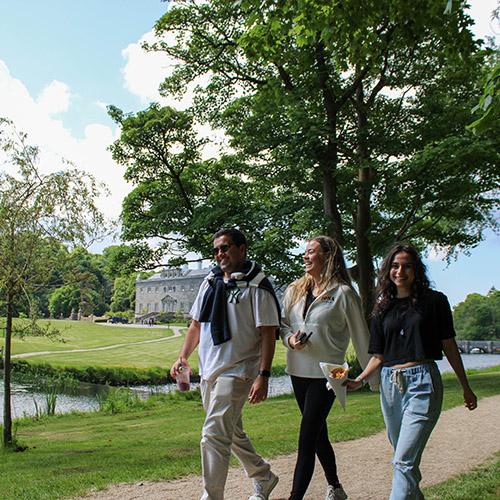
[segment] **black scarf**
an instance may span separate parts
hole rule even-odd
[[[250,287],[250,283],[261,271],[261,266],[252,261],[245,261],[242,271],[239,273],[238,280],[232,278],[226,282],[224,280],[224,274],[219,266],[214,267],[211,271],[211,275],[208,279],[209,286],[204,295],[199,322],[210,322],[211,334],[214,345],[219,345],[228,341],[231,339],[231,333],[229,329],[227,314],[227,304],[226,291],[234,288],[238,288],[238,282],[246,282],[246,287]],[[269,291],[273,297],[278,311],[278,316],[280,316],[280,306],[271,283],[266,276],[258,283],[258,287]]]

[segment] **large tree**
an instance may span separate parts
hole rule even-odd
[[[130,262],[142,269],[153,268],[160,264],[178,265],[183,260],[175,258],[193,250],[201,253],[203,257],[210,258],[211,235],[224,224],[237,225],[249,234],[252,240],[251,251],[276,275],[285,280],[293,276],[292,270],[297,259],[292,253],[286,253],[286,247],[289,243],[286,228],[274,231],[270,228],[274,223],[271,218],[279,209],[288,214],[290,206],[283,202],[283,207],[274,207],[276,198],[265,185],[252,182],[245,176],[249,166],[236,156],[227,155],[217,160],[201,160],[202,141],[196,139],[192,113],[152,104],[149,108],[136,114],[126,114],[114,107],[110,107],[109,113],[121,127],[121,136],[111,147],[113,158],[126,167],[125,178],[136,186],[124,200],[122,214],[122,239],[134,242],[130,247],[121,246],[110,251],[110,262],[115,270],[131,271]],[[154,249],[143,241],[155,238],[159,243]],[[166,255],[171,256],[168,263],[161,259]],[[288,227],[293,221],[282,220]],[[275,253],[280,253],[280,259],[274,259]]]
[[[473,340],[500,340],[500,291],[492,288],[485,297],[478,293],[469,294],[464,301],[458,304],[454,307],[453,314],[458,339]]]
[[[106,272],[107,268],[104,255],[92,254],[82,247],[77,247],[68,253],[64,263],[63,282],[62,286],[53,291],[49,299],[49,308],[51,316],[56,318],[63,317],[69,317],[72,312],[79,312],[82,316],[101,315],[109,309],[113,278],[108,276]]]
[[[56,266],[61,242],[83,244],[96,235],[98,230],[103,229],[103,219],[95,205],[95,201],[100,192],[99,187],[89,175],[74,168],[49,174],[43,174],[38,166],[38,149],[27,144],[26,136],[17,132],[10,122],[2,119],[0,123],[0,145],[4,160],[0,174],[0,299],[5,303],[6,315],[5,341],[3,354],[4,376],[4,400],[3,443],[5,447],[13,445],[10,392],[11,368],[11,341],[13,330],[14,305],[22,296],[29,300],[35,291],[43,287],[51,277],[50,269]]]
[[[235,155],[207,165],[215,166],[206,182],[208,212],[181,219],[176,211],[182,198],[172,196],[155,171],[153,155],[142,179],[135,177],[140,204],[125,203],[125,234],[148,228],[151,235],[175,238],[193,235],[180,241],[185,250],[201,249],[213,227],[227,221],[255,231],[254,251],[262,260],[275,262],[271,270],[280,278],[288,279],[296,241],[324,231],[339,239],[357,265],[355,269],[366,313],[371,308],[375,261],[395,239],[411,239],[420,247],[430,244],[446,247],[451,255],[456,249],[471,247],[480,241],[485,227],[497,225],[492,215],[496,202],[494,190],[499,186],[493,170],[498,159],[494,132],[478,138],[464,131],[477,91],[475,82],[480,56],[467,25],[471,24],[461,5],[454,4],[450,14],[443,14],[444,3],[425,0],[388,2],[352,0],[337,2],[314,0],[279,1],[227,0],[201,2],[178,0],[155,25],[159,41],[148,48],[163,51],[177,61],[176,69],[162,84],[164,94],[182,94],[190,84],[204,77],[208,83],[196,89],[194,116],[226,131]],[[184,178],[197,180],[200,174],[184,165]],[[129,142],[130,136],[122,134],[121,143]],[[155,193],[147,184],[155,183]]]

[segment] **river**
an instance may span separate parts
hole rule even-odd
[[[70,394],[57,394],[56,413],[64,413],[75,411],[92,411],[98,409],[97,394],[106,389],[102,386],[87,384],[81,384],[76,392],[74,391]],[[28,385],[12,384],[12,408],[13,418],[36,415],[36,407],[46,409],[46,395],[38,388]],[[463,354],[462,359],[466,369],[477,369],[500,365],[500,354]],[[270,397],[292,392],[289,376],[271,377],[269,393]],[[146,398],[152,393],[159,392],[168,392],[175,390],[176,386],[172,384],[152,387],[145,386],[133,388],[140,396]],[[445,359],[437,362],[441,373],[452,371],[449,362]],[[3,380],[0,376],[0,424],[3,418]]]

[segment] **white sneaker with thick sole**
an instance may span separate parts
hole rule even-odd
[[[348,498],[347,494],[346,494],[341,485],[339,487],[335,488],[331,485],[329,485],[326,492],[325,500],[347,500]]]
[[[268,500],[270,494],[277,484],[279,480],[278,476],[270,472],[270,476],[268,480],[253,480],[253,484],[254,492],[252,496],[250,496],[248,500]]]

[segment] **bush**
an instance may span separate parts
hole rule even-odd
[[[356,353],[351,343],[346,353],[345,360],[349,366],[349,375],[348,373],[349,378],[354,378],[358,376],[362,371],[361,366],[356,356]]]
[[[105,395],[97,394],[97,399],[100,411],[113,414],[119,413],[132,408],[137,408],[141,401],[137,394],[134,394],[130,389],[124,388],[119,388],[117,389],[109,389]]]
[[[174,321],[175,319],[175,313],[171,312],[161,312],[156,318],[156,323],[164,324],[168,324]]]
[[[35,380],[53,377],[67,377],[83,382],[114,386],[155,385],[164,384],[173,381],[164,368],[159,367],[146,369],[132,368],[110,367],[92,366],[80,368],[72,367],[54,367],[48,364],[31,364],[25,361],[14,361],[12,365],[13,369],[13,377],[27,379]],[[192,381],[196,381],[197,377],[195,375]]]

